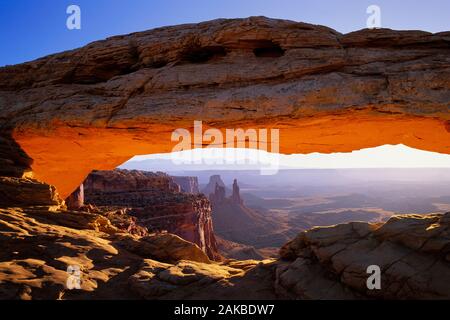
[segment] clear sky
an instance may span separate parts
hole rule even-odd
[[[326,25],[344,33],[365,28],[367,17],[366,8],[373,3],[381,8],[382,26],[394,29],[418,29],[434,32],[450,30],[450,0],[444,0],[282,0],[103,0],[0,0],[0,66],[19,63],[32,60],[45,55],[79,47],[93,41],[103,39],[109,36],[145,30],[161,26],[203,21],[219,18],[233,18],[260,15]],[[67,30],[66,25],[66,8],[72,4],[78,5],[81,9],[82,30]]]

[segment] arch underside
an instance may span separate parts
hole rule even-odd
[[[176,143],[171,140],[172,131],[178,128],[190,129],[193,136],[192,123],[181,124],[173,127],[156,125],[143,129],[118,129],[72,128],[62,127],[44,135],[23,132],[16,134],[15,139],[33,160],[33,173],[36,178],[56,186],[58,191],[62,197],[68,196],[84,179],[93,169],[104,170],[112,170],[135,155],[165,153],[171,152]],[[264,124],[240,123],[238,128],[280,128],[280,153],[286,154],[319,152],[323,153],[346,152],[387,144],[402,144],[419,149],[450,154],[450,133],[441,120],[431,118],[377,115],[370,116],[344,114],[292,121],[287,119]]]

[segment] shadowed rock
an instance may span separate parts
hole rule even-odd
[[[329,227],[318,227],[304,232],[280,249],[280,255],[285,261],[277,270],[276,286],[278,293],[292,298],[311,299],[343,299],[366,298],[401,299],[450,299],[450,288],[448,284],[450,280],[450,214],[411,215],[392,216],[385,224],[372,224],[356,222]],[[369,276],[366,269],[373,264],[381,268],[381,290],[369,290],[366,283]]]

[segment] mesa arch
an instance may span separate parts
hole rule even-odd
[[[34,177],[55,186],[63,198],[67,197],[92,169],[112,169],[135,155],[170,152],[175,144],[171,139],[171,132],[178,128],[192,129],[194,120],[202,120],[205,126],[217,128],[280,128],[280,153],[344,152],[387,144],[404,144],[414,148],[450,154],[450,31],[434,34],[419,31],[363,30],[343,35],[327,27],[261,17],[243,19],[221,19],[202,23],[160,28],[94,42],[82,48],[53,55],[19,65],[0,68],[0,122],[2,133],[10,135],[33,161],[31,165]]]

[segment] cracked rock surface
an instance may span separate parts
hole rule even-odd
[[[445,214],[413,215],[403,215],[393,216],[384,224],[373,224],[358,222],[353,222],[332,227],[318,227],[301,233],[293,240],[285,245],[280,251],[283,262],[276,270],[276,288],[280,294],[290,298],[325,299],[381,298],[386,299],[450,299],[450,213]],[[368,277],[367,268],[373,264],[381,268],[381,290],[368,290],[366,283]]]
[[[273,279],[274,261],[235,261],[231,260],[220,263],[209,260],[207,256],[198,246],[175,235],[167,233],[148,234],[142,237],[126,233],[116,227],[103,215],[78,211],[54,210],[47,206],[38,206],[23,208],[8,208],[0,209],[0,240],[3,250],[0,251],[0,299],[67,299],[171,299],[175,298],[192,299],[272,299],[276,297],[273,290]],[[77,290],[69,290],[67,286],[69,275],[67,271],[69,266],[78,266],[81,272],[81,288]]]

